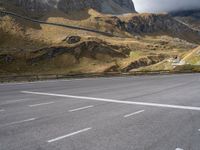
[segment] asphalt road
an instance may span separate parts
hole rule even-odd
[[[42,24],[54,26],[62,27],[71,29],[80,30],[91,32],[102,34],[108,36],[116,36],[111,33],[100,31],[93,29],[86,28],[77,26],[72,26],[64,24],[58,23],[48,22],[39,20],[33,19],[29,17],[23,16],[13,12],[5,11],[4,11],[0,9],[0,14],[13,16],[18,18],[23,19],[27,21],[31,21],[30,22]]]
[[[180,75],[145,76],[129,77],[97,78],[62,80],[44,81],[32,83],[9,83],[0,85],[0,150],[200,150],[200,74],[184,74]]]

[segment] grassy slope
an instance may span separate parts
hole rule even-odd
[[[103,31],[111,31],[115,34],[119,35],[124,38],[116,37],[109,37],[94,33],[84,32],[86,31],[68,30],[61,27],[56,27],[45,25],[40,25],[27,22],[22,20],[9,17],[3,17],[3,23],[0,24],[0,34],[2,38],[0,40],[0,74],[32,74],[39,73],[37,74],[52,73],[70,73],[103,72],[114,66],[119,71],[128,66],[133,62],[148,56],[157,56],[161,54],[165,55],[167,59],[179,55],[185,54],[187,50],[194,48],[197,45],[165,35],[132,36],[130,34],[118,29],[110,24],[105,23],[112,16],[101,14],[91,9],[89,10],[84,10],[81,12],[72,12],[65,14],[55,10],[42,16],[33,16],[35,17],[50,22],[54,22],[85,27],[89,27]],[[74,55],[67,53],[62,54],[48,60],[43,60],[39,61],[35,64],[30,65],[28,61],[32,56],[34,51],[44,47],[58,46],[70,47],[77,46],[81,43],[87,42],[85,41],[94,41],[101,45],[105,43],[113,48],[110,49],[116,50],[120,53],[128,55],[126,58],[114,58],[114,59],[107,54],[101,52],[97,53],[95,58],[92,57],[82,56],[78,59]],[[77,35],[81,37],[81,41],[79,43],[70,45],[62,40],[71,35]],[[166,63],[165,60],[148,68],[151,70],[171,68],[170,64]],[[5,58],[1,59],[1,55],[5,54],[11,56],[14,58],[11,62],[5,62]],[[19,14],[26,14],[23,10],[14,7]]]
[[[200,47],[199,47],[195,48],[195,49],[190,51],[190,53],[189,51],[187,55],[185,55],[185,56],[182,60],[186,62],[187,63],[191,64],[192,65],[200,65]]]

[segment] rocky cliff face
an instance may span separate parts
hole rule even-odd
[[[66,12],[71,11],[81,10],[87,8],[92,8],[96,10],[101,11],[101,0],[59,0],[57,4],[58,9],[59,9]]]
[[[130,14],[132,15],[128,15],[114,16],[104,21],[107,23],[116,28],[117,28],[122,31],[125,31],[133,35],[137,35],[154,34],[164,34],[169,35],[183,39],[187,41],[191,41],[199,43],[200,37],[200,32],[197,31],[171,17],[170,15],[164,14]]]
[[[113,1],[122,7],[129,10],[135,11],[135,8],[132,0],[113,0]]]
[[[12,0],[16,6],[19,6],[25,8],[26,10],[33,11],[45,11],[50,7],[48,3],[48,0]]]
[[[50,9],[57,9],[61,10],[65,12],[72,11],[76,10],[75,11],[88,8],[92,8],[98,10],[96,11],[105,12],[116,13],[131,12],[135,12],[134,4],[133,4],[132,0],[9,0],[12,1],[18,6],[25,8],[26,10],[33,11],[46,11]],[[103,10],[105,10],[104,7],[107,7],[106,11]]]
[[[171,15],[177,17],[177,16],[180,17],[193,17],[197,19],[200,19],[200,9],[193,9],[195,10],[190,10],[176,11],[170,13]]]
[[[172,12],[169,14],[173,16],[173,17],[181,22],[184,22],[182,23],[186,24],[192,28],[193,28],[200,31],[200,9],[196,9],[194,10],[190,10],[180,11]]]

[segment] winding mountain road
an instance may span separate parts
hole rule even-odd
[[[197,28],[192,28],[191,25],[187,24],[187,23],[180,20],[181,19],[174,18],[176,21],[188,27],[189,28],[190,28],[195,31],[199,32],[200,35],[200,30],[196,29]]]
[[[17,14],[13,12],[6,11],[0,10],[0,14],[4,15],[8,15],[13,16],[18,18],[23,19],[27,21],[29,21],[35,23],[43,24],[48,25],[62,27],[71,29],[80,30],[86,31],[88,32],[92,32],[108,36],[117,36],[110,33],[96,30],[82,27],[74,26],[72,26],[64,24],[57,23],[47,22],[39,20],[34,19],[24,16]]]

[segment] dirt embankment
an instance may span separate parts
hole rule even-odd
[[[166,57],[165,55],[157,55],[153,56],[150,56],[144,57],[130,63],[130,64],[121,70],[124,72],[128,72],[134,69],[141,68],[139,67],[149,66],[160,62],[164,60]]]
[[[41,61],[49,60],[54,58],[60,55],[65,54],[69,54],[73,55],[76,59],[78,62],[80,58],[85,57],[91,58],[94,59],[103,59],[103,57],[101,58],[97,55],[101,55],[105,57],[109,57],[113,59],[116,58],[125,58],[128,56],[120,51],[125,47],[119,47],[108,45],[104,43],[99,43],[95,41],[86,41],[72,47],[66,47],[68,46],[63,47],[61,46],[55,47],[51,47],[43,48],[39,50],[32,52],[32,58],[27,61],[32,64]]]

